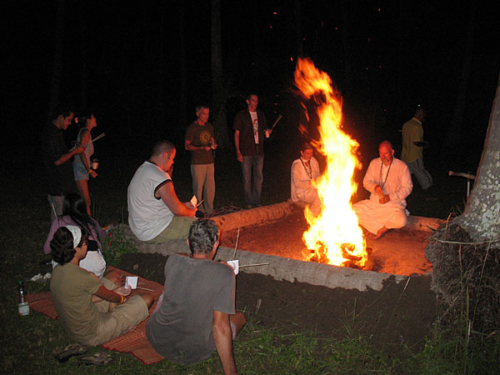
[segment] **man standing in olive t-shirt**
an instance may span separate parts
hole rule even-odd
[[[214,129],[212,124],[208,123],[209,113],[209,109],[208,105],[197,105],[196,110],[197,120],[190,124],[187,129],[185,139],[185,149],[191,152],[191,172],[193,183],[193,192],[199,202],[203,201],[203,204],[199,207],[199,211],[203,214],[211,214],[213,211],[213,205],[215,194],[214,163],[213,152],[217,147],[214,137]]]

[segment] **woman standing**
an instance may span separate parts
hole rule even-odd
[[[94,152],[94,148],[91,135],[91,130],[97,126],[96,119],[93,114],[83,116],[79,117],[80,130],[77,139],[77,143],[85,147],[85,152],[75,157],[73,164],[73,166],[76,184],[79,194],[83,197],[85,201],[87,214],[91,215],[90,205],[91,207],[91,201],[88,183],[89,175],[95,179],[98,175],[95,170],[91,169],[90,159]]]

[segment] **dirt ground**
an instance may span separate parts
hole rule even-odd
[[[302,235],[308,226],[302,210],[297,208],[292,214],[283,219],[265,225],[240,228],[239,235],[237,229],[222,233],[222,239],[221,246],[242,250],[278,256],[291,259],[306,260],[310,254],[302,240]],[[385,236],[378,240],[374,240],[372,235],[365,231],[364,233],[367,249],[370,255],[365,269],[390,274],[408,276],[416,274],[421,275],[428,273],[432,269],[432,265],[425,257],[425,248],[432,233],[406,228],[402,230],[389,231]]]
[[[430,336],[432,323],[436,320],[436,296],[430,289],[430,276],[423,274],[430,270],[430,263],[420,264],[421,272],[409,272],[412,276],[398,285],[392,277],[384,285],[381,291],[371,290],[364,292],[339,288],[334,289],[297,282],[276,281],[270,276],[240,272],[237,276],[237,309],[244,312],[254,323],[270,328],[277,327],[287,327],[292,333],[306,329],[315,332],[321,336],[333,336],[338,338],[363,336],[380,348],[391,348],[395,354],[399,351],[420,348],[426,336]],[[300,213],[292,215],[286,219],[261,227],[250,228],[240,231],[237,249],[266,249],[266,253],[281,256],[292,253],[297,254],[297,260],[304,249],[300,237],[306,225]],[[163,269],[167,257],[157,254],[128,254],[122,260],[120,267],[126,270],[163,284],[164,280]],[[234,248],[236,233],[223,234],[222,245]],[[402,236],[410,236],[414,241],[421,242],[421,248],[425,249],[425,239],[428,234],[415,237],[415,233],[403,233]],[[378,265],[379,271],[383,269],[384,263],[379,256]],[[391,241],[391,233],[388,233],[386,241]],[[417,262],[423,261],[419,255]],[[283,243],[288,245],[284,251]]]

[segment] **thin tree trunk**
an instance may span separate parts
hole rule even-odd
[[[80,14],[80,23],[81,45],[81,64],[82,62],[81,70],[81,88],[80,109],[86,111],[88,110],[87,105],[87,99],[88,95],[87,90],[88,68],[87,63],[87,24],[85,8],[86,8],[86,1],[79,2]]]
[[[179,75],[180,81],[179,104],[179,123],[182,129],[187,125],[187,116],[186,112],[187,104],[187,81],[186,58],[185,25],[185,2],[180,0],[179,5],[179,34],[178,34],[180,46],[179,51]]]
[[[55,43],[53,67],[49,105],[48,121],[52,120],[52,113],[59,103],[62,69],[62,55],[64,36],[64,29],[65,9],[66,5],[64,0],[59,0],[58,2],[55,32]]]
[[[227,123],[224,108],[224,99],[226,91],[224,87],[223,74],[222,47],[221,38],[221,0],[212,0],[211,5],[211,65],[212,87],[212,115],[214,123],[214,127],[216,134],[216,140],[221,149],[227,149],[230,145],[228,134]]]
[[[466,105],[466,101],[468,92],[468,85],[472,63],[476,20],[476,1],[470,1],[471,7],[467,33],[467,37],[464,54],[464,57],[455,106],[452,119],[445,140],[445,144],[443,145],[441,158],[447,162],[454,160],[460,147],[461,139],[461,132]]]
[[[295,31],[296,49],[297,59],[300,57],[304,57],[303,54],[303,37],[302,32],[301,11],[300,0],[295,0],[294,3],[294,13],[295,27]]]

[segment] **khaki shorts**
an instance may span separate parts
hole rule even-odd
[[[143,298],[138,295],[134,295],[123,304],[115,306],[112,312],[108,312],[110,303],[107,301],[101,301],[95,304],[96,308],[103,313],[99,321],[95,338],[90,342],[85,344],[93,346],[102,344],[127,333],[135,328],[135,327],[149,316],[148,308]],[[101,280],[106,288],[112,290],[114,285],[111,281],[103,277]]]
[[[189,234],[189,230],[193,222],[198,219],[194,217],[174,216],[169,224],[158,236],[153,239],[145,242],[152,243],[161,243],[170,240],[183,239],[187,239]]]

